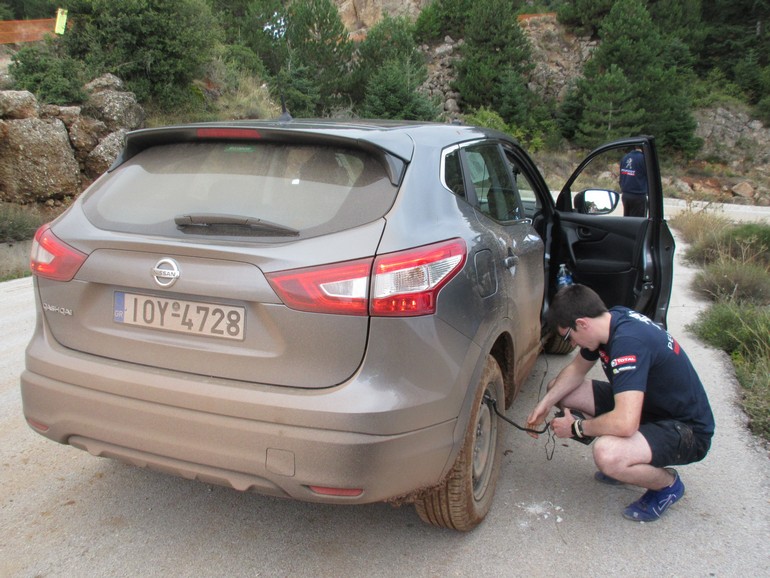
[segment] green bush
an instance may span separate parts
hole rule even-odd
[[[763,356],[751,358],[735,355],[733,357],[737,377],[743,388],[743,404],[750,419],[750,428],[758,435],[770,441],[770,351],[767,351]]]
[[[692,262],[704,265],[715,262],[726,257],[733,259],[741,263],[754,264],[766,268],[770,268],[770,225],[755,223],[747,223],[723,228],[705,228],[698,239],[693,242],[686,252],[686,258]]]
[[[485,107],[483,107],[464,115],[464,121],[469,125],[484,127],[506,133],[511,134],[511,128],[497,112]]]
[[[415,22],[415,27],[414,34],[416,42],[427,43],[435,42],[442,38],[442,34],[446,34],[443,27],[442,16],[440,9],[440,3],[436,0],[434,0],[421,11]]]
[[[563,23],[575,28],[582,35],[596,36],[601,22],[611,9],[613,4],[613,0],[572,0],[574,1],[561,3],[558,9],[559,20]]]
[[[731,356],[743,394],[743,405],[750,419],[750,427],[758,435],[770,441],[770,308],[743,304],[731,300],[718,302],[702,312],[690,328],[698,337],[713,346],[726,352]]]
[[[352,74],[351,95],[354,102],[358,103],[363,101],[368,83],[376,73],[380,71],[385,64],[391,61],[401,62],[405,67],[409,67],[423,79],[427,78],[427,69],[422,55],[418,50],[413,35],[413,26],[406,17],[393,18],[386,15],[383,19],[372,27],[357,49],[356,67]]]
[[[727,241],[729,254],[734,258],[749,261],[755,262],[766,267],[770,267],[770,225],[755,223],[743,223],[731,229]]]
[[[766,125],[770,125],[770,96],[764,96],[759,102],[756,107],[757,115],[762,122]]]
[[[110,0],[69,0],[68,5],[71,27],[63,37],[70,56],[85,62],[91,77],[110,72],[123,79],[139,100],[156,99],[170,106],[191,102],[190,86],[195,78],[199,78],[204,65],[213,58],[220,31],[207,0],[124,0],[117,2]]]
[[[425,95],[419,92],[418,88],[428,74],[423,67],[416,66],[408,61],[401,61],[391,60],[382,65],[380,69],[371,75],[366,86],[366,94],[361,110],[363,117],[389,119],[433,121],[438,117],[438,107]]]
[[[83,87],[85,80],[84,68],[80,62],[64,54],[58,41],[53,40],[48,41],[23,48],[13,55],[9,71],[15,82],[15,86],[19,89],[32,92],[40,102],[61,105],[75,104],[83,102],[86,97]]]
[[[763,305],[770,305],[770,272],[763,266],[751,263],[746,263],[731,259],[722,258],[705,266],[705,268],[696,275],[694,286],[698,293],[712,300],[732,300]]]
[[[316,116],[317,105],[321,100],[320,89],[312,73],[307,66],[298,65],[282,69],[276,77],[272,85],[273,90],[272,97],[278,102],[282,101],[292,116],[296,118]]]
[[[0,4],[0,20],[11,20],[15,19],[20,20],[50,18],[54,17],[58,3],[54,0],[6,0]],[[3,10],[8,12],[8,16],[3,16]]]
[[[418,42],[433,42],[441,40],[444,36],[449,35],[456,40],[464,36],[466,26],[476,7],[474,0],[433,0],[420,14],[415,23],[415,36]],[[513,11],[513,7],[509,5],[507,9]]]

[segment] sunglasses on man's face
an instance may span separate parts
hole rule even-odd
[[[566,332],[563,336],[562,338],[565,343],[568,342],[569,342],[572,330],[572,329],[573,328],[569,327]]]

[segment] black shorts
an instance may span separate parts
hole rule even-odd
[[[651,447],[652,455],[651,465],[657,467],[689,464],[702,460],[709,450],[712,436],[695,433],[689,424],[672,419],[653,421],[645,421],[643,415],[639,430]],[[598,380],[592,380],[596,415],[601,415],[614,409],[614,397],[610,383]]]

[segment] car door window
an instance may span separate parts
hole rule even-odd
[[[536,188],[531,177],[527,175],[526,170],[521,162],[516,159],[512,151],[506,149],[505,154],[505,159],[509,170],[513,178],[515,191],[522,205],[525,216],[531,218],[538,213],[542,208],[542,201],[536,192]]]
[[[465,198],[466,194],[461,165],[459,149],[456,149],[446,154],[444,158],[444,165],[442,173],[442,177],[444,185],[455,194],[461,197]]]
[[[509,221],[523,218],[523,211],[511,170],[504,158],[499,147],[495,144],[470,145],[463,150],[475,197],[475,204],[479,211],[497,221]]]

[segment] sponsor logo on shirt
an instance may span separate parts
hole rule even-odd
[[[616,358],[611,361],[611,366],[614,367],[630,364],[635,364],[637,361],[637,357],[634,355],[626,355],[628,356],[623,356]]]
[[[612,368],[612,372],[615,376],[623,372],[635,370],[636,369],[637,357],[634,355],[626,355],[614,359],[609,363]]]
[[[635,365],[628,365],[619,367],[613,369],[612,372],[614,375],[618,375],[620,373],[628,371],[632,371],[636,369]]]
[[[673,351],[675,355],[679,355],[680,351],[680,347],[677,341],[669,334],[667,334],[668,338],[668,348],[672,351]]]

